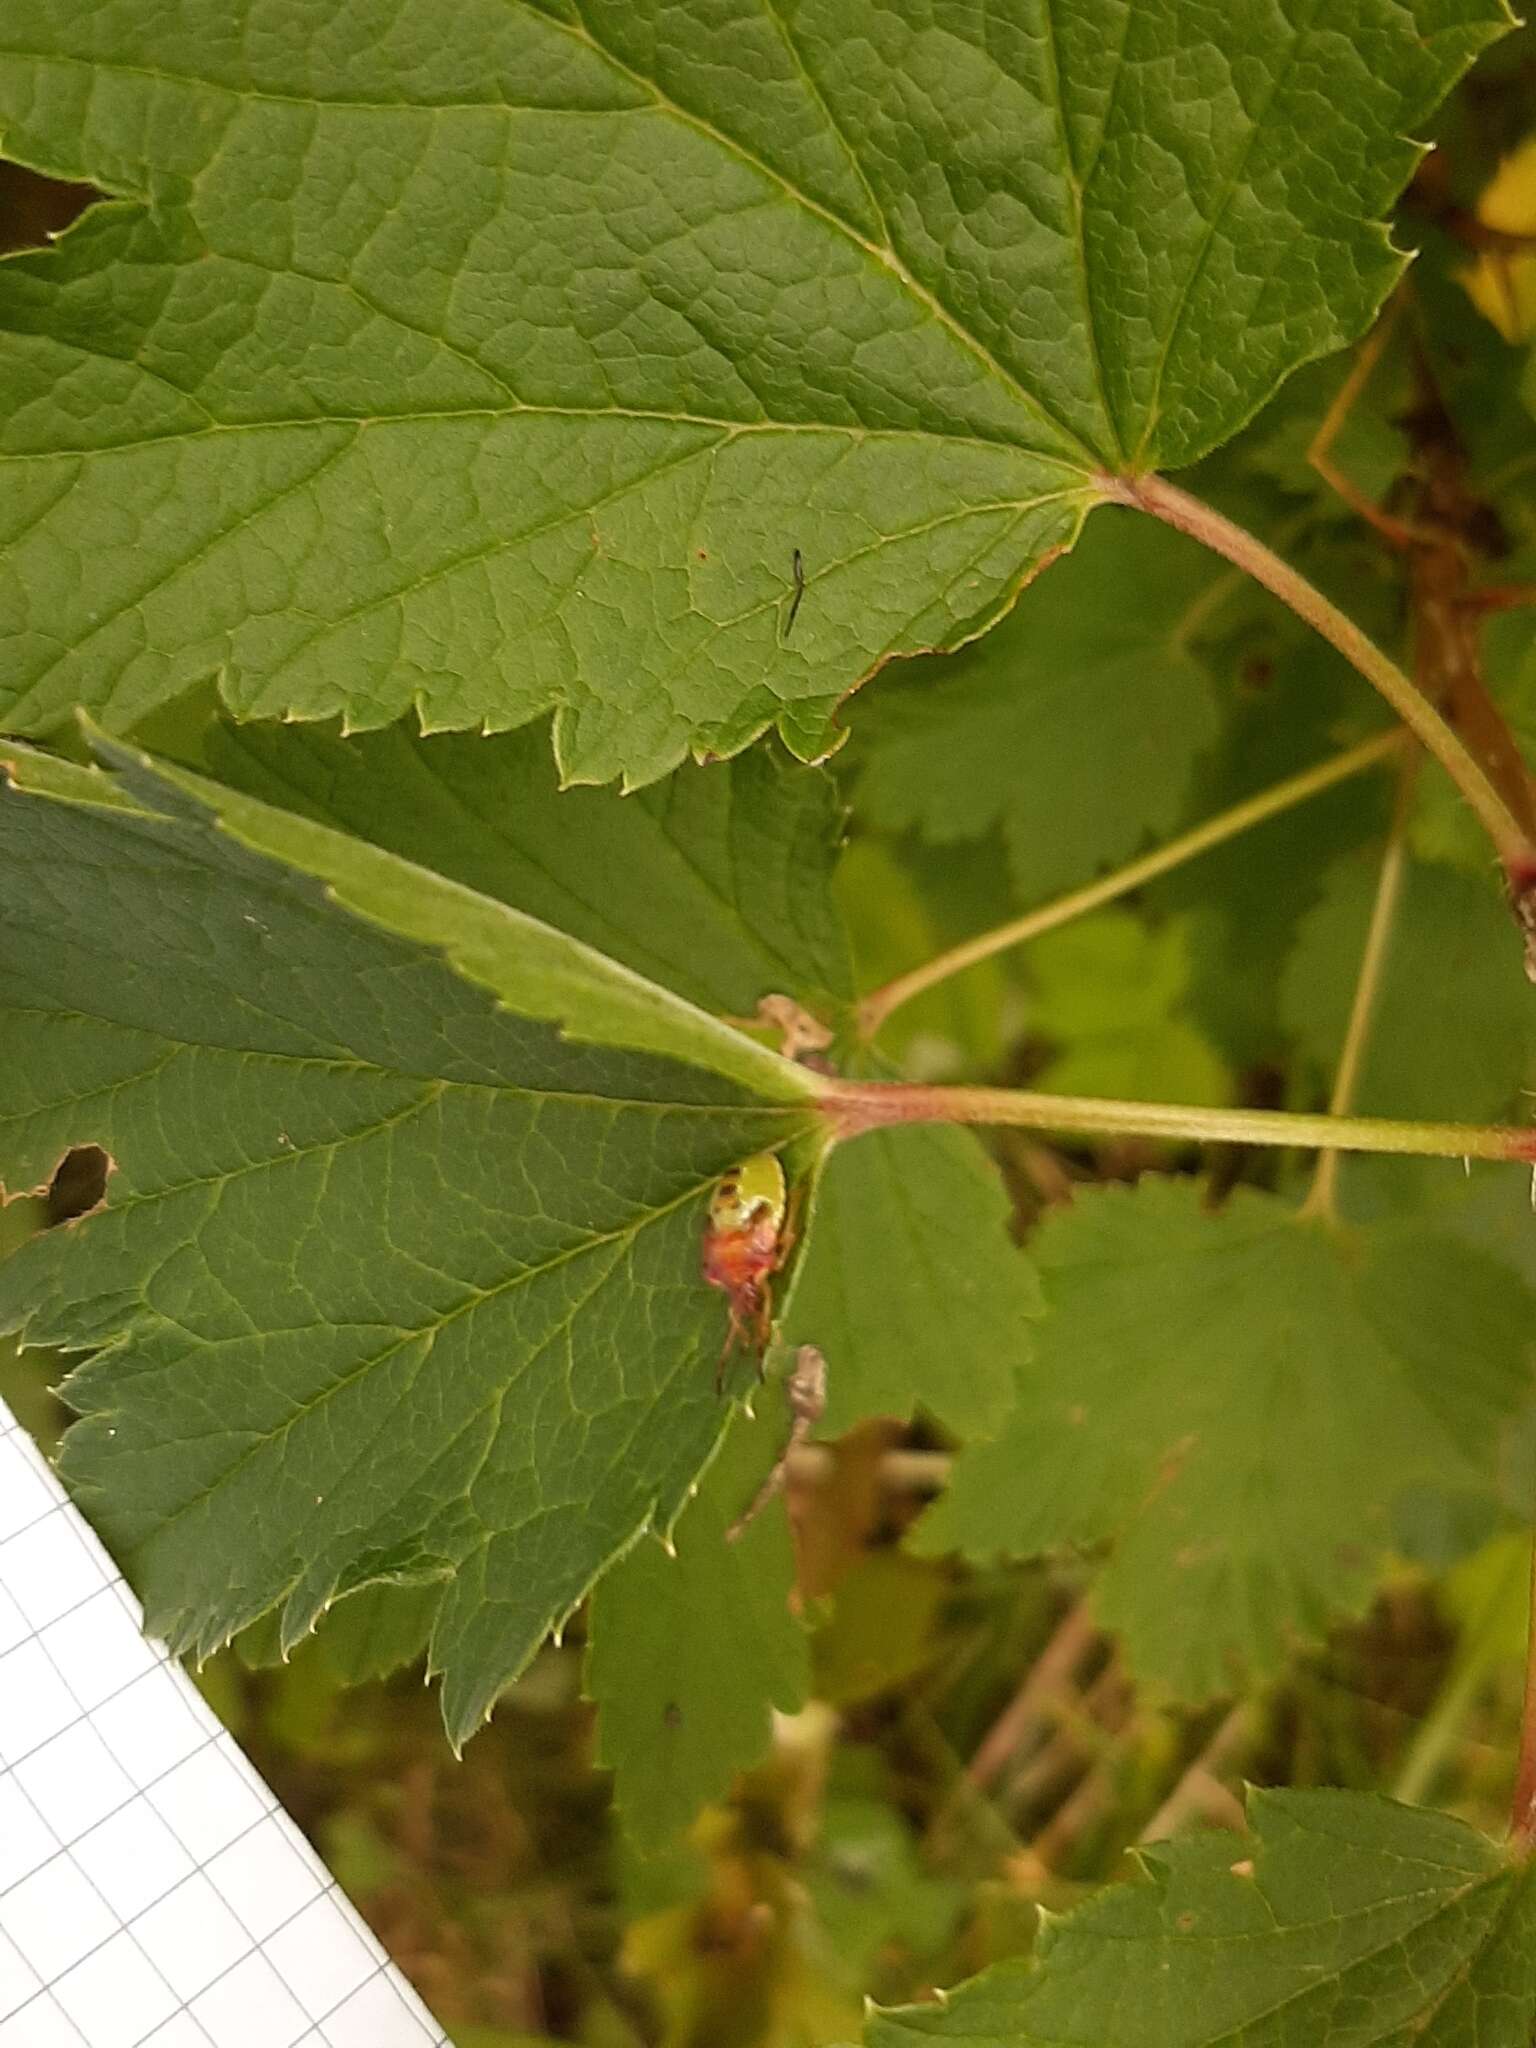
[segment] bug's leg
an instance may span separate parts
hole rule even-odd
[[[766,1380],[766,1358],[774,1337],[772,1282],[766,1279],[761,1286],[756,1322],[756,1343],[758,1378],[760,1382]],[[774,1272],[778,1271],[782,1262],[782,1257],[775,1262]]]
[[[776,1246],[772,1271],[776,1273],[783,1270],[798,1240],[800,1220],[804,1205],[804,1187],[797,1183],[790,1191]]]
[[[726,1335],[717,1362],[715,1377],[715,1389],[717,1396],[723,1395],[727,1363],[743,1335],[742,1327],[736,1303],[733,1299],[729,1305],[729,1315]]]
[[[803,1208],[804,1188],[797,1185],[791,1189],[774,1251],[773,1263],[770,1272],[775,1275],[783,1270],[798,1240],[800,1216]],[[765,1281],[761,1289],[754,1319],[754,1331],[759,1381],[766,1379],[766,1356],[773,1334],[771,1286]]]

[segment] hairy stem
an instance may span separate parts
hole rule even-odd
[[[1366,741],[1254,795],[1112,873],[958,945],[868,994],[858,1007],[861,1036],[870,1040],[893,1012],[919,994],[987,958],[1025,942],[1119,898],[1209,850],[1401,751],[1405,737],[1397,729]]]
[[[935,1122],[1024,1127],[1072,1134],[1150,1137],[1190,1143],[1225,1143],[1333,1149],[1373,1153],[1536,1162],[1536,1130],[1126,1101],[997,1088],[835,1080],[828,1083],[818,1105],[839,1140],[902,1123]]]
[[[1257,538],[1183,490],[1157,476],[1127,477],[1105,475],[1096,479],[1106,499],[1145,511],[1197,540],[1243,569],[1328,640],[1381,694],[1424,747],[1441,763],[1488,833],[1516,888],[1528,887],[1536,865],[1536,850],[1523,826],[1476,757],[1424,693],[1340,609]]]
[[[1407,831],[1419,757],[1410,757],[1400,771],[1393,815],[1381,864],[1348,1020],[1329,1102],[1329,1116],[1346,1118],[1355,1101],[1375,1009],[1390,952],[1391,938],[1407,866]],[[1312,1185],[1303,1207],[1306,1214],[1329,1218],[1335,1216],[1341,1151],[1330,1147],[1319,1155]]]

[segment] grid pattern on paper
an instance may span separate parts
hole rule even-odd
[[[139,1605],[29,1440],[0,1402],[0,2048],[446,2048],[446,2039],[178,1665],[141,1634]]]

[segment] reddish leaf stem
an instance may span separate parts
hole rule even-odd
[[[1488,832],[1506,872],[1517,906],[1529,895],[1536,880],[1536,847],[1508,802],[1463,740],[1413,681],[1371,641],[1349,617],[1253,535],[1176,486],[1155,475],[1129,477],[1104,474],[1096,480],[1106,499],[1144,511],[1189,535],[1251,575],[1322,636],[1377,689],[1429,753],[1440,762]]]
[[[1453,1157],[1536,1163],[1536,1130],[1514,1128],[1128,1101],[997,1088],[829,1080],[818,1105],[839,1140],[900,1123],[941,1122],[1023,1127],[1082,1135],[1141,1136],[1191,1143],[1236,1143],[1434,1157]]]

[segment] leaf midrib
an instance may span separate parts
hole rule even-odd
[[[6,1013],[44,1018],[63,1018],[151,1038],[182,1052],[299,1067],[309,1066],[365,1074],[387,1080],[458,1091],[503,1094],[518,1099],[567,1103],[604,1110],[621,1110],[660,1115],[692,1115],[730,1120],[743,1117],[781,1118],[817,1114],[812,1098],[780,1103],[750,1101],[706,1103],[660,1101],[605,1094],[591,1090],[528,1086],[503,1080],[470,1080],[428,1072],[393,1068],[366,1059],[337,1055],[287,1053],[276,1049],[222,1044],[216,1041],[185,1039],[67,1007],[5,1002]],[[49,1112],[154,1078],[151,1070],[83,1092],[79,1098],[65,1097],[45,1106]],[[662,1059],[665,1055],[641,1053],[634,1056]],[[592,1041],[593,1051],[603,1047]]]
[[[1086,184],[1078,174],[1072,150],[1054,9],[1055,0],[1041,0],[1041,13],[1047,47],[1046,69],[1051,83],[1051,103],[1056,122],[1064,177],[1072,219],[1076,259],[1074,270],[1080,298],[1088,356],[1101,415],[1112,442],[1116,466],[1123,466],[1123,445],[1118,422],[1109,399],[1098,332],[1091,275],[1088,266],[1085,229]],[[1123,46],[1117,54],[1115,73],[1111,83],[1103,133],[1107,133],[1108,119],[1123,58]]]
[[[505,845],[516,859],[535,870],[586,916],[610,932],[615,927],[600,905],[591,900],[540,858],[533,843],[523,844],[507,829],[508,810],[500,819],[472,807],[464,790],[441,773],[427,748],[410,747],[405,750],[409,765],[420,770],[477,831],[487,833]],[[650,813],[660,842],[690,878],[702,887],[735,937],[775,970],[784,972],[794,985],[791,993],[808,993],[807,980],[776,947],[770,947],[748,920],[742,908],[744,892],[730,893],[716,874],[691,856],[654,813]],[[647,945],[646,950],[660,970],[668,974],[679,971],[679,964]],[[350,829],[333,819],[336,830]],[[609,952],[606,940],[600,950]]]
[[[410,582],[364,600],[337,617],[324,620],[284,655],[282,665],[264,685],[269,692],[280,674],[311,647],[370,613],[500,554],[524,549],[540,536],[653,486],[660,476],[714,456],[740,433],[809,431],[839,435],[856,442],[885,436],[886,430],[822,427],[808,429],[774,423],[726,428],[717,440],[707,441],[659,461],[590,502],[566,506],[536,526],[498,535],[481,545],[433,565]],[[5,709],[10,723],[24,722],[64,664],[77,660],[89,641],[116,629],[122,617],[170,587],[220,547],[298,493],[308,490],[335,464],[354,453],[369,429],[417,423],[410,415],[387,420],[303,421],[302,426],[345,427],[349,430],[319,461],[232,521],[213,528],[189,556],[178,556],[151,580],[114,605],[83,637],[62,646],[57,654],[26,678],[22,691]],[[1071,468],[1056,458],[1038,457],[1009,443],[975,440],[967,445],[1050,465],[1075,480],[1061,489],[1010,499],[965,502],[955,511],[867,543],[832,565],[843,569],[899,539],[998,512],[1017,517],[1051,503],[1068,501],[1082,487]],[[133,448],[196,439],[212,432],[278,431],[287,423],[262,421],[237,428],[203,428],[144,439]],[[124,453],[128,443],[109,450],[67,450],[38,455],[0,456],[0,462],[81,461]],[[781,602],[777,595],[753,605],[739,617],[714,622],[714,637]],[[660,684],[685,671],[697,650],[679,655],[677,668],[653,680]],[[504,413],[482,412],[439,417],[503,419]],[[916,437],[950,446],[949,438],[924,431]],[[113,693],[109,691],[100,708],[110,711]]]
[[[0,451],[0,465],[74,461],[226,435],[336,428],[360,432],[477,420],[493,425],[519,418],[548,418],[605,424],[615,420],[707,428],[718,438],[698,444],[693,452],[699,455],[748,435],[825,436],[862,442],[921,441],[1006,455],[1063,472],[1066,490],[1083,488],[1083,473],[1063,456],[1028,448],[1006,437],[922,427],[876,426],[861,422],[771,419],[739,420],[723,416],[622,406],[582,407],[517,401],[501,406],[482,405],[379,413],[319,413],[224,421],[142,435],[131,439],[44,449]],[[139,361],[60,342],[70,352],[120,367],[144,368]],[[425,329],[405,329],[427,339],[441,340]],[[178,396],[191,396],[168,384]]]

